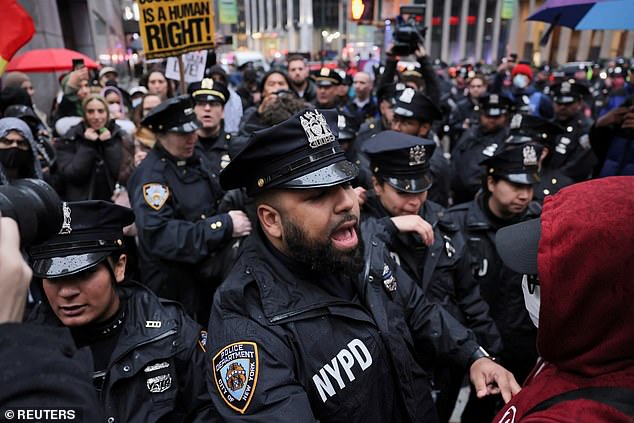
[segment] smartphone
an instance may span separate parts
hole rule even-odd
[[[77,59],[72,59],[72,69],[75,70],[82,68],[85,66],[84,59],[79,58]]]

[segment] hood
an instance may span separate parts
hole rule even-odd
[[[562,370],[588,377],[620,370],[634,364],[634,302],[634,177],[608,177],[572,185],[545,199],[541,218],[542,222],[538,253],[538,263],[541,292],[540,324],[538,336],[538,349],[543,358]]]
[[[6,117],[1,119],[0,120],[0,137],[4,137],[11,131],[16,131],[22,135],[29,142],[33,160],[33,177],[39,179],[43,179],[43,175],[39,159],[38,158],[38,152],[35,139],[31,130],[27,124],[19,118],[11,117]],[[5,171],[0,163],[0,184],[4,185],[8,183],[8,179],[6,179]]]

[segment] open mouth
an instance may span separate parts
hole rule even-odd
[[[62,314],[68,317],[76,316],[80,314],[85,310],[86,306],[87,305],[73,305],[71,306],[60,306],[60,311],[61,309]]]
[[[339,249],[348,249],[355,248],[358,243],[358,238],[356,228],[356,221],[350,221],[339,226],[330,236],[333,242],[335,247]]]

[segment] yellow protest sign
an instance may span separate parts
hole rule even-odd
[[[215,31],[213,9],[211,5],[211,0],[137,0],[139,7],[140,19],[139,24],[141,36],[143,40],[146,59],[150,59],[175,56],[189,52],[213,48]]]

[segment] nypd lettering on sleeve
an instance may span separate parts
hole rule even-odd
[[[253,396],[257,382],[259,369],[258,348],[256,343],[252,342],[236,342],[225,347],[215,355],[212,361],[214,378],[218,390],[221,396],[229,407],[243,414],[246,410]]]
[[[321,399],[324,403],[330,398],[336,395],[336,387],[340,390],[346,389],[346,384],[354,381],[359,373],[363,372],[372,365],[373,361],[371,353],[365,344],[360,339],[353,339],[328,362],[312,377],[313,382],[319,394]]]

